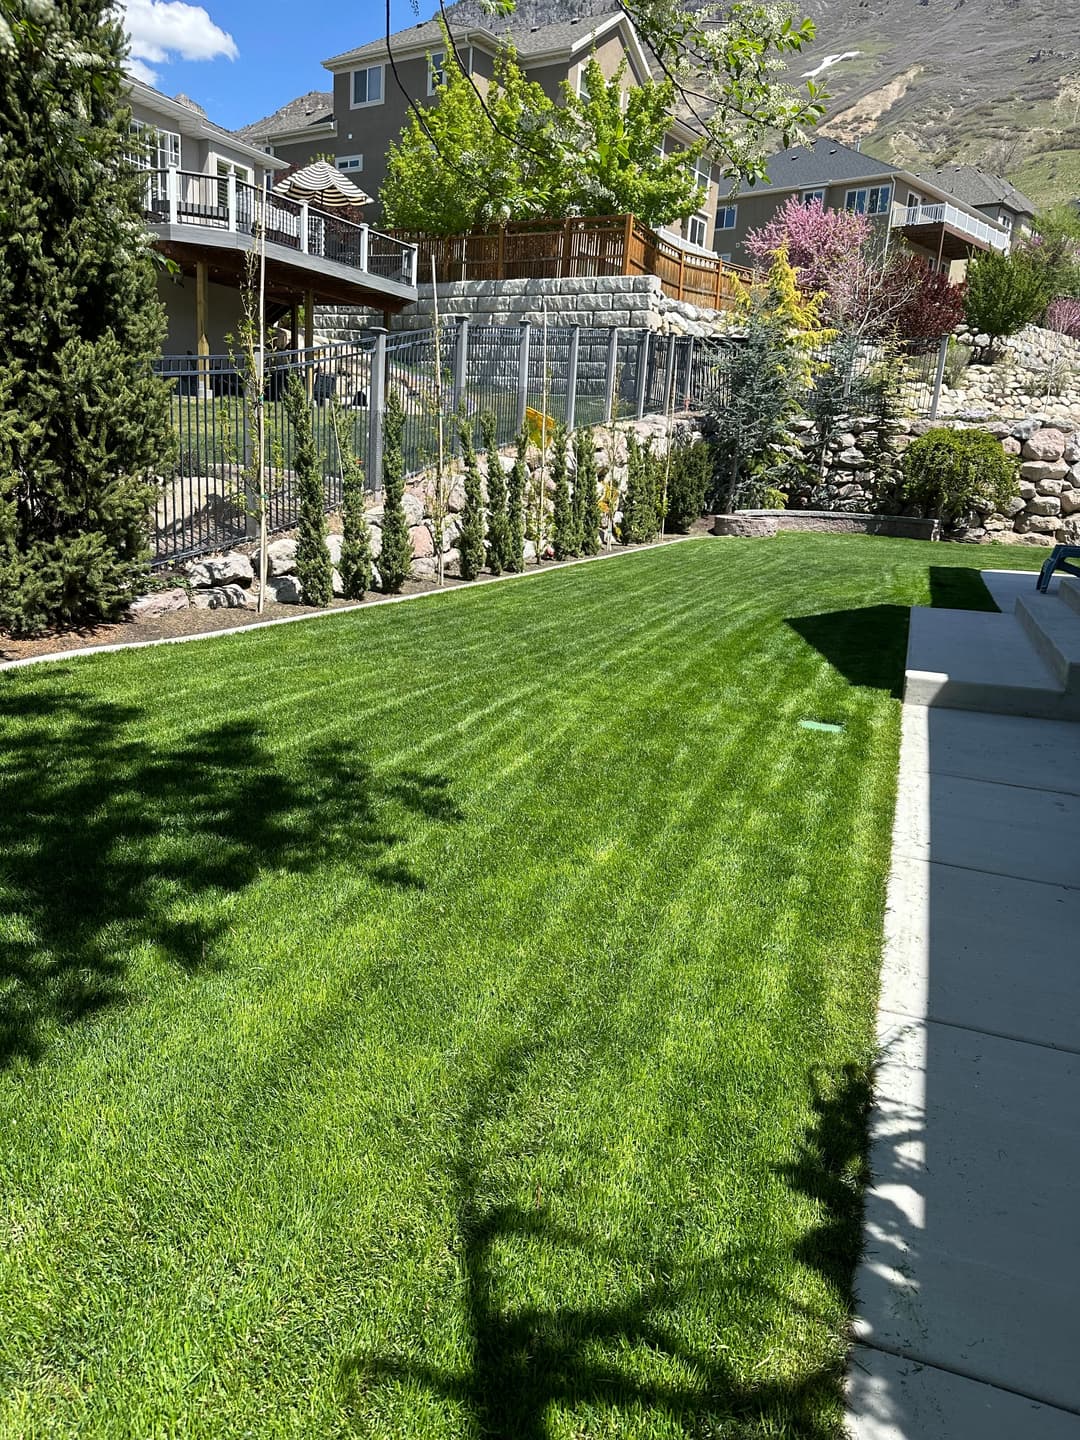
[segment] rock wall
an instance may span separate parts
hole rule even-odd
[[[1049,411],[1070,428],[1080,427],[1080,341],[1039,327],[1029,326],[1001,343],[1001,358],[991,365],[970,364],[957,375],[955,386],[944,385],[937,416],[973,422],[994,420],[1019,422],[1036,412]],[[971,346],[989,339],[961,329],[956,336],[961,344]]]
[[[1080,425],[1059,416],[1034,415],[1018,421],[999,419],[977,424],[956,420],[942,422],[956,429],[983,429],[1001,441],[1004,450],[1019,461],[1018,492],[1005,513],[988,510],[972,518],[972,524],[951,533],[950,538],[972,542],[999,541],[1048,547],[1058,543],[1080,543]],[[824,474],[800,482],[789,493],[789,508],[858,513],[909,514],[897,494],[896,481],[903,452],[913,439],[932,427],[928,420],[894,422],[885,434],[873,420],[853,418],[826,448]],[[811,422],[803,422],[803,444],[816,455],[818,449]]]
[[[441,316],[463,316],[478,324],[519,324],[526,320],[540,326],[546,309],[549,324],[556,326],[643,328],[657,332],[703,336],[727,332],[732,323],[728,314],[669,299],[662,291],[660,280],[654,276],[458,282],[438,286],[438,303]],[[383,324],[382,312],[348,307],[319,307],[316,312],[317,329],[329,341],[351,342],[361,330]],[[392,330],[411,331],[431,327],[435,310],[432,286],[421,286],[417,301],[389,319]]]

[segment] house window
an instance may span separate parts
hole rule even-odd
[[[887,213],[891,197],[891,185],[868,187],[848,190],[845,199],[845,207],[860,214],[879,215]]]
[[[698,185],[703,187],[707,190],[711,183],[712,179],[712,164],[710,158],[702,156],[697,160],[695,168],[695,178]]]
[[[718,207],[716,218],[716,231],[732,230],[736,228],[737,220],[737,205],[722,205]]]
[[[801,203],[806,206],[818,201],[824,208],[825,200],[825,189],[810,189],[802,192],[801,197]]]
[[[706,244],[708,229],[708,222],[705,216],[697,214],[689,217],[687,228],[687,238],[691,244],[704,248]]]
[[[228,204],[228,179],[234,176],[238,185],[242,184],[253,185],[253,172],[249,167],[215,156],[215,171],[217,178],[217,206],[224,211]],[[243,205],[243,197],[239,197],[239,203]]]
[[[181,141],[179,133],[164,131],[149,123],[133,119],[130,124],[130,132],[141,143],[128,157],[136,168],[144,170],[154,170],[179,169],[181,164]]]
[[[363,170],[364,160],[363,155],[351,155],[349,156],[339,156],[336,161],[336,167],[343,172],[359,172]]]
[[[435,52],[429,57],[428,72],[428,85],[427,92],[429,96],[434,95],[444,82],[445,76],[446,56],[445,52]]]
[[[727,263],[731,263],[732,259],[732,255],[730,251],[729,252],[721,253],[719,257],[722,262]]]
[[[352,109],[383,103],[383,65],[374,65],[352,73]]]

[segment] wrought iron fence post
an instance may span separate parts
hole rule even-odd
[[[638,360],[638,369],[636,391],[636,418],[640,420],[644,417],[647,400],[648,376],[651,349],[652,333],[648,330],[644,330],[639,341]]]
[[[454,361],[452,393],[452,406],[455,417],[461,413],[466,400],[469,334],[469,320],[465,317],[447,317],[450,323],[456,322],[457,326]]]
[[[575,429],[576,415],[576,407],[581,326],[573,325],[570,331],[570,335],[567,374],[566,426],[568,433]]]
[[[663,399],[663,412],[666,416],[673,407],[674,402],[677,362],[677,338],[674,333],[668,335],[666,351],[664,392]]]
[[[928,419],[935,420],[937,416],[948,353],[949,336],[944,336],[940,341],[933,391]]]
[[[250,376],[241,392],[242,434],[241,438],[242,464],[242,480],[244,496],[245,537],[249,540],[257,539],[259,529],[256,511],[259,501],[259,497],[252,480],[253,460],[251,429],[247,389],[252,383]],[[260,397],[260,402],[265,403],[264,397]]]
[[[693,382],[693,367],[695,355],[695,338],[690,336],[687,343],[686,372],[682,409],[687,412],[691,409]]]
[[[517,431],[520,433],[525,424],[528,405],[528,388],[529,378],[531,322],[527,320],[521,323],[521,335],[519,344],[518,363]]]
[[[387,329],[374,326],[375,347],[372,353],[369,404],[368,470],[372,491],[377,495],[382,491],[383,435],[386,405],[387,361]]]
[[[616,327],[609,331],[606,367],[604,423],[610,424],[614,415],[617,374],[619,331]]]

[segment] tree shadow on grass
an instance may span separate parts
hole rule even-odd
[[[207,725],[170,749],[156,746],[148,736],[142,707],[104,702],[74,687],[62,696],[5,697],[0,707],[0,1067],[17,1056],[38,1057],[47,1027],[78,1022],[126,999],[127,956],[144,945],[188,972],[218,965],[236,899],[265,872],[311,873],[327,863],[344,864],[385,888],[423,890],[425,880],[392,852],[419,823],[460,821],[445,776],[415,772],[378,775],[357,750],[323,744],[289,752],[285,765],[276,757],[259,725],[247,719]]]
[[[929,573],[932,607],[978,611],[997,612],[998,608],[984,582],[977,568],[942,566],[930,566]]]
[[[910,610],[906,606],[883,604],[835,612],[789,617],[784,622],[816,650],[853,685],[886,691],[895,698],[902,698]]]
[[[493,1202],[492,1166],[505,1167],[504,1159],[485,1161],[482,1151],[484,1132],[512,1106],[542,1042],[508,1047],[487,1074],[479,1078],[460,1128],[455,1174],[457,1239],[471,1364],[458,1372],[412,1357],[367,1353],[349,1357],[339,1371],[343,1402],[354,1414],[374,1392],[397,1388],[422,1392],[466,1412],[470,1431],[497,1440],[546,1440],[550,1410],[606,1412],[604,1433],[619,1433],[620,1414],[639,1427],[646,1416],[689,1437],[752,1440],[782,1434],[809,1440],[835,1440],[835,1417],[841,1404],[843,1367],[839,1360],[799,1376],[748,1384],[722,1359],[723,1345],[693,1348],[677,1333],[680,1307],[711,1308],[719,1325],[737,1287],[768,1288],[749,1277],[745,1262],[679,1262],[654,1253],[627,1256],[618,1267],[643,1279],[620,1283],[621,1296],[607,1304],[583,1305],[521,1303],[530,1287],[517,1280],[535,1270],[538,1245],[554,1260],[546,1272],[558,1277],[560,1254],[567,1274],[580,1268],[570,1263],[574,1251],[610,1259],[610,1242],[554,1223],[538,1193],[535,1205]],[[786,1294],[772,1297],[786,1307],[798,1304]],[[649,1379],[663,1368],[677,1379]]]

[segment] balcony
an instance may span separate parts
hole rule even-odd
[[[898,229],[914,244],[936,253],[939,259],[955,260],[967,258],[973,249],[1009,251],[1012,235],[1002,227],[972,215],[947,202],[911,207],[894,204],[890,216],[890,228]]]
[[[256,247],[260,223],[265,227],[267,294],[282,301],[310,293],[320,300],[395,310],[416,298],[416,247],[317,207],[283,198],[236,179],[171,169],[147,171],[144,210],[158,248],[183,266],[194,261],[209,265],[212,279],[228,284],[242,284],[247,255]]]

